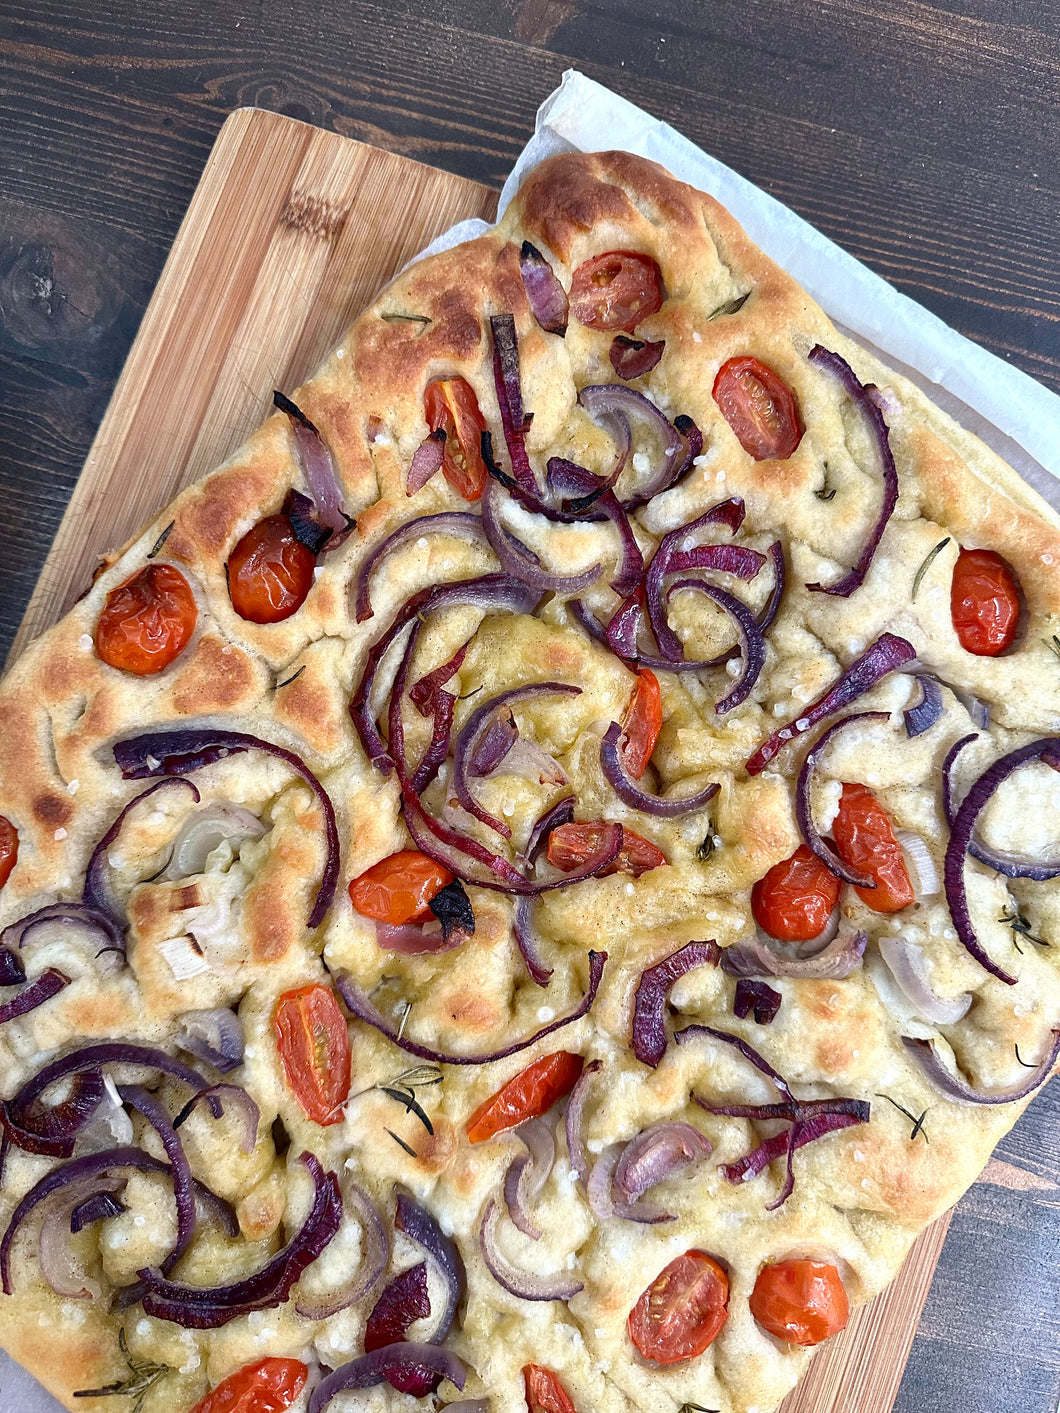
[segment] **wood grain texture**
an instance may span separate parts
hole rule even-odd
[[[658,0],[396,0],[287,0],[279,7],[252,0],[95,0],[6,0],[0,11],[0,560],[0,657],[10,642],[217,132],[232,109],[255,103],[497,187],[530,132],[537,105],[572,63],[661,117],[788,203],[859,257],[974,339],[1060,389],[1060,8],[1010,0]],[[1054,1190],[978,1184],[956,1211],[895,1408],[903,1413],[1055,1413],[1060,1394],[1060,1207]],[[997,1154],[1013,1170],[1060,1185],[1060,1103],[1049,1091],[1033,1104]]]

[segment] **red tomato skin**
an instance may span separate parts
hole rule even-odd
[[[308,1366],[296,1359],[271,1357],[245,1367],[228,1376],[195,1405],[190,1413],[282,1413],[299,1397],[308,1377]]]
[[[664,294],[661,273],[655,259],[637,252],[618,250],[595,256],[579,265],[574,272],[570,292],[571,313],[585,326],[604,332],[632,332],[641,321],[658,311],[663,302]]]
[[[547,1111],[560,1098],[569,1093],[580,1076],[584,1065],[583,1057],[566,1051],[557,1051],[535,1061],[514,1077],[480,1105],[467,1121],[468,1140],[473,1144],[485,1141]]]
[[[996,656],[1006,652],[1016,639],[1020,625],[1021,593],[1014,570],[1001,556],[990,550],[970,550],[962,548],[955,563],[951,585],[951,617],[955,632],[962,647],[971,654],[979,656]]]
[[[97,624],[94,637],[97,656],[108,665],[135,675],[153,675],[163,670],[184,650],[191,638],[197,621],[197,609],[191,589],[183,574],[170,564],[151,562],[109,593]]]
[[[713,387],[713,397],[746,452],[756,460],[785,459],[791,456],[801,441],[803,429],[798,407],[793,393],[773,370],[749,354],[727,360],[718,371]]]
[[[752,887],[752,912],[757,923],[768,935],[784,941],[810,941],[824,930],[839,900],[841,882],[805,845],[801,845],[789,858],[774,866]]]
[[[915,901],[915,893],[910,882],[902,851],[883,806],[864,785],[844,783],[839,810],[832,827],[836,848],[843,862],[876,880],[876,888],[855,887],[855,891],[871,910],[882,913],[896,913]]]
[[[445,887],[454,881],[454,875],[447,869],[416,850],[401,850],[377,863],[350,882],[348,890],[353,905],[362,915],[395,925],[423,920],[431,916],[429,902]]]
[[[756,1321],[772,1335],[787,1342],[804,1346],[815,1346],[845,1328],[849,1317],[849,1301],[837,1268],[833,1264],[807,1260],[792,1259],[765,1266],[759,1273],[749,1301],[750,1310]]]
[[[553,829],[549,836],[546,853],[549,862],[562,871],[568,872],[581,865],[599,849],[606,826],[605,821],[570,822]],[[636,877],[667,862],[665,855],[650,841],[623,826],[623,842],[618,857],[597,876],[604,877],[620,872],[629,873]]]
[[[627,1319],[631,1339],[644,1358],[663,1366],[678,1363],[701,1355],[718,1335],[727,1317],[729,1282],[724,1268],[706,1252],[692,1249],[671,1261],[641,1295]]]
[[[351,1075],[351,1055],[346,1021],[330,988],[321,983],[314,983],[280,995],[274,1013],[274,1032],[286,1081],[309,1119],[324,1127],[342,1122],[344,1105],[349,1094]]]
[[[655,674],[648,669],[639,669],[637,683],[628,706],[618,747],[626,769],[633,779],[638,780],[643,777],[658,739],[663,722],[663,716],[660,687]]]
[[[312,586],[316,555],[296,538],[288,515],[279,514],[264,518],[249,530],[234,547],[228,562],[228,581],[230,597],[235,611],[244,620],[260,624],[277,623],[293,615],[305,600]]]
[[[0,889],[6,883],[17,862],[19,841],[18,832],[14,825],[5,817],[0,814]]]
[[[465,379],[459,377],[430,382],[424,392],[424,414],[431,433],[442,429],[446,434],[441,471],[448,482],[465,499],[472,502],[481,498],[488,476],[481,449],[481,436],[486,427],[474,390]]]
[[[527,1413],[577,1413],[574,1403],[556,1374],[552,1371],[540,1365],[528,1364],[523,1370],[526,1397]]]

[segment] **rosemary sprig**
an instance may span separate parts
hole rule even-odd
[[[830,502],[836,495],[836,487],[829,487],[829,467],[824,463],[824,477],[822,487],[814,492],[815,496],[820,500],[824,502]]]
[[[1042,644],[1054,654],[1060,660],[1060,638],[1055,634],[1049,639],[1041,639]]]
[[[1033,1069],[1038,1068],[1035,1064],[1023,1061],[1019,1051],[1018,1043],[1014,1045],[1015,1055],[1018,1063],[1023,1067]]]
[[[910,1143],[922,1135],[926,1142],[930,1142],[924,1123],[929,1109],[925,1109],[918,1118],[909,1110],[888,1095],[878,1092],[877,1097],[883,1098],[906,1117],[913,1126],[909,1136]]]
[[[933,547],[925,557],[917,571],[913,581],[911,596],[911,602],[915,600],[925,574],[937,556],[950,542],[950,537],[946,537]]]
[[[120,1329],[118,1339],[121,1352],[130,1371],[130,1378],[99,1388],[74,1391],[73,1397],[98,1397],[121,1396],[135,1398],[130,1413],[140,1413],[147,1394],[157,1381],[173,1371],[171,1366],[149,1362],[140,1362],[132,1359],[125,1339],[124,1330]]]
[[[407,1069],[391,1079],[368,1087],[353,1097],[358,1098],[369,1092],[378,1091],[404,1106],[405,1112],[415,1114],[430,1135],[434,1136],[434,1127],[429,1117],[419,1102],[416,1093],[417,1089],[430,1087],[441,1083],[443,1078],[441,1069],[435,1065],[425,1064]]]
[[[1014,933],[1013,944],[1022,956],[1022,950],[1016,940],[1016,936],[1021,936],[1038,946],[1045,948],[1050,947],[1050,943],[1034,935],[1031,929],[1032,925],[1016,904],[1013,904],[1011,912],[1007,906],[997,921],[1008,925]]]
[[[386,322],[391,323],[408,322],[417,323],[424,327],[430,325],[432,321],[428,316],[395,312],[383,313],[380,317]]]
[[[174,527],[176,521],[171,521],[160,534],[154,545],[147,555],[148,560],[153,560],[160,552]]]
[[[696,849],[696,855],[699,860],[707,861],[720,846],[720,840],[717,834],[717,827],[716,822],[712,817],[709,821],[706,835]]]

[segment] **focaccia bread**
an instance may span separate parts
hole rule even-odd
[[[73,1410],[220,1410],[242,1388],[249,1408],[436,1407],[590,1413],[768,1413],[794,1384],[816,1345],[894,1277],[919,1230],[958,1199],[1055,1064],[1060,1047],[1060,862],[1049,853],[1060,816],[1060,520],[1012,470],[905,381],[845,337],[714,201],[639,158],[616,152],[555,157],[534,171],[494,231],[406,269],[228,464],[184,493],[111,561],[69,615],[25,651],[0,688],[0,898],[1,1343]]]

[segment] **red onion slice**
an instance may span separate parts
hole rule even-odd
[[[406,482],[406,495],[411,496],[421,490],[441,468],[443,463],[446,437],[445,429],[439,428],[432,432],[422,441],[414,454],[408,470]]]
[[[294,402],[279,391],[273,391],[273,404],[290,418],[296,452],[319,518],[336,535],[346,530],[350,522],[342,510],[343,496],[330,450],[316,427],[297,406]]]
[[[127,1208],[118,1196],[111,1194],[123,1191],[126,1185],[124,1181],[119,1180],[117,1188],[96,1191],[74,1207],[70,1215],[69,1227],[70,1233],[75,1235],[85,1228],[97,1222],[121,1215]]]
[[[979,861],[1002,875],[1012,878],[1027,878],[1037,881],[1044,881],[1060,875],[1060,858],[1039,861],[1020,857],[1012,852],[990,848],[972,834],[966,851]],[[978,738],[978,733],[970,733],[957,741],[947,754],[942,765],[942,784],[944,812],[952,830],[958,811],[955,798],[953,775],[957,757],[965,746]],[[1043,752],[1041,759],[1045,759],[1048,752]],[[1054,741],[1054,747],[1060,746]]]
[[[383,950],[406,955],[436,955],[454,949],[466,940],[465,936],[451,936],[446,940],[440,927],[431,925],[425,926],[411,923],[396,925],[375,921],[376,943]]]
[[[493,1052],[467,1055],[446,1053],[411,1040],[396,1030],[380,1013],[349,974],[336,972],[336,987],[350,1012],[363,1022],[373,1027],[403,1050],[429,1062],[459,1065],[478,1065],[490,1063],[523,1051],[547,1035],[580,1019],[590,1010],[595,1000],[608,954],[590,951],[588,955],[589,965],[589,983],[585,995],[572,1012],[549,1023],[530,1036]]]
[[[690,970],[703,965],[717,966],[724,954],[715,941],[689,942],[643,972],[637,986],[632,1025],[632,1047],[637,1059],[655,1069],[665,1054],[668,1042],[665,1021],[666,1006],[671,986]]]
[[[921,694],[918,702],[903,711],[903,715],[907,736],[911,738],[924,733],[933,727],[943,714],[943,702],[941,688],[937,680],[928,673],[918,674],[916,680],[919,685]]]
[[[902,1043],[934,1087],[953,1103],[972,1105],[1001,1105],[1024,1100],[1048,1079],[1060,1055],[1060,1028],[1052,1028],[1051,1041],[1041,1061],[1023,1078],[1011,1085],[984,1090],[977,1089],[961,1074],[952,1072],[942,1061],[934,1041],[903,1036]]]
[[[109,853],[119,836],[128,815],[138,804],[159,791],[177,785],[190,791],[195,804],[200,802],[200,794],[191,781],[167,779],[157,782],[136,796],[122,809],[113,823],[94,848],[87,866],[82,901],[85,907],[110,919],[115,930],[121,931],[124,921],[119,908],[111,896],[107,882]],[[120,947],[124,954],[124,938]]]
[[[844,862],[818,831],[812,815],[812,794],[818,759],[836,735],[852,724],[889,721],[889,714],[885,712],[862,712],[847,716],[827,728],[808,752],[799,774],[796,787],[796,818],[804,841],[817,858],[835,875],[851,885],[872,889],[878,885],[872,876],[863,874]]]
[[[463,1260],[455,1243],[443,1233],[436,1219],[428,1210],[407,1193],[399,1192],[397,1197],[395,1227],[424,1250],[437,1266],[445,1284],[447,1296],[438,1324],[427,1343],[440,1344],[447,1337],[466,1287],[466,1273]]]
[[[359,569],[354,588],[354,604],[357,621],[362,623],[375,615],[371,600],[371,579],[376,568],[386,557],[413,542],[432,534],[447,534],[484,548],[489,548],[481,518],[472,512],[451,511],[420,517],[401,525],[372,550]],[[438,685],[442,685],[447,678],[442,678]]]
[[[121,1085],[118,1090],[122,1102],[137,1110],[158,1135],[171,1168],[177,1219],[177,1241],[162,1263],[161,1270],[166,1276],[187,1250],[195,1234],[197,1222],[192,1173],[181,1143],[168,1114],[156,1096],[137,1085]]]
[[[51,936],[56,926],[61,927],[66,935],[63,940],[73,940],[83,944],[87,953],[95,958],[102,972],[120,969],[126,958],[124,931],[110,914],[79,902],[60,902],[43,906],[8,926],[0,935],[0,940],[21,949]],[[7,974],[25,979],[20,959],[15,958],[16,965],[8,964]],[[5,949],[0,953],[0,961],[6,956],[16,956]],[[3,986],[17,984],[16,980],[0,982]]]
[[[180,1128],[201,1101],[206,1100],[215,1119],[221,1118],[231,1109],[237,1112],[241,1128],[240,1147],[248,1154],[255,1150],[260,1120],[260,1108],[248,1092],[240,1086],[232,1083],[219,1083],[193,1096],[182,1108],[173,1121],[174,1130]]]
[[[437,702],[442,689],[461,668],[472,639],[470,637],[449,660],[425,675],[411,687],[408,695],[422,717],[429,718],[437,713]]]
[[[830,585],[815,583],[806,586],[810,590],[846,597],[853,593],[864,581],[873,557],[896,505],[899,491],[898,474],[890,447],[888,429],[880,409],[857,378],[848,364],[837,354],[817,345],[809,352],[809,361],[833,376],[847,394],[863,421],[876,454],[883,489],[880,511],[856,563],[839,581]]]
[[[229,1008],[220,1007],[188,1012],[180,1017],[176,1041],[178,1047],[197,1058],[206,1062],[222,1073],[229,1073],[243,1063],[245,1048],[244,1032],[241,1021]]]
[[[539,325],[546,331],[564,337],[567,329],[569,314],[569,302],[567,294],[548,261],[530,241],[523,241],[520,253],[520,271],[524,287],[531,310]]]
[[[523,410],[518,347],[514,317],[509,314],[491,316],[490,323],[494,349],[493,363],[495,384],[504,435],[516,483],[525,490],[537,493],[537,484],[525,447],[525,431],[528,424]]]
[[[646,375],[658,364],[665,348],[665,341],[645,341],[633,339],[620,334],[615,337],[609,350],[609,359],[616,374],[626,381]]]
[[[402,1271],[385,1286],[367,1319],[364,1337],[365,1350],[368,1352],[405,1340],[409,1328],[416,1321],[427,1317],[432,1313],[428,1291],[426,1262],[421,1262],[415,1266]]]
[[[81,1230],[83,1225],[75,1225],[75,1215],[95,1199],[110,1198],[126,1188],[126,1178],[104,1174],[71,1185],[47,1206],[38,1241],[38,1260],[42,1276],[57,1295],[65,1299],[98,1298],[103,1294],[99,1282],[89,1278],[71,1248],[69,1239],[71,1234]],[[118,1211],[125,1210],[119,1203]]]
[[[593,1076],[601,1072],[603,1068],[602,1061],[594,1059],[584,1066],[582,1073],[568,1097],[565,1119],[565,1131],[570,1167],[584,1186],[587,1184],[592,1166],[586,1149],[583,1136],[584,1108]]]
[[[374,1387],[388,1380],[393,1386],[425,1396],[447,1378],[461,1391],[466,1383],[466,1370],[454,1354],[431,1345],[402,1341],[373,1351],[343,1365],[327,1375],[316,1385],[309,1399],[308,1413],[321,1413],[340,1392]]]
[[[620,799],[632,807],[658,818],[674,818],[700,809],[718,793],[720,786],[713,782],[693,795],[678,799],[661,797],[643,790],[628,773],[619,747],[623,729],[618,722],[611,722],[601,744],[600,756],[603,773]]]
[[[624,510],[629,513],[649,503],[654,497],[679,484],[694,468],[694,463],[703,450],[703,435],[695,422],[685,414],[679,414],[674,420],[673,426],[681,440],[682,454],[673,459],[673,467],[668,478],[622,502]]]
[[[295,1311],[306,1320],[323,1320],[359,1302],[375,1287],[385,1270],[390,1258],[391,1243],[387,1225],[367,1193],[347,1175],[342,1181],[341,1188],[345,1208],[353,1210],[361,1226],[363,1244],[359,1269],[346,1284],[331,1294],[318,1297],[304,1292],[295,1303]]]
[[[49,968],[34,980],[24,985],[23,989],[7,1001],[0,1003],[0,1025],[7,1023],[31,1012],[56,995],[70,983],[70,978],[56,968]]]
[[[584,1288],[584,1283],[558,1273],[552,1276],[544,1276],[520,1270],[509,1262],[500,1252],[497,1245],[497,1230],[501,1213],[496,1201],[491,1198],[487,1205],[479,1233],[479,1244],[485,1264],[498,1283],[510,1294],[529,1301],[567,1301]]]
[[[745,1019],[753,1012],[755,1023],[765,1025],[771,1024],[778,1013],[783,999],[780,993],[761,981],[740,978],[737,982],[734,998],[733,1011],[737,1019]]]
[[[689,1123],[667,1121],[654,1124],[645,1129],[624,1147],[614,1173],[613,1191],[626,1203],[634,1203],[655,1185],[676,1175],[712,1152],[712,1143],[697,1129]]]
[[[681,579],[669,588],[669,594],[684,590],[694,590],[705,594],[732,619],[737,632],[743,667],[727,695],[715,704],[715,715],[723,715],[746,700],[757,681],[765,664],[766,656],[765,642],[755,617],[743,603],[732,595],[700,579]]]
[[[951,1025],[961,1020],[970,1008],[973,999],[971,994],[966,992],[956,997],[944,998],[935,993],[924,974],[922,957],[913,943],[904,936],[882,935],[878,940],[879,952],[899,989],[921,1017],[932,1024]]]
[[[0,987],[8,987],[19,985],[26,980],[25,967],[17,953],[6,946],[0,945]],[[5,929],[4,933],[0,937],[7,935],[9,929]]]
[[[434,715],[431,740],[412,776],[410,783],[415,794],[420,795],[436,777],[449,752],[456,699],[452,694],[439,690],[434,694]]]
[[[547,987],[553,974],[553,968],[546,967],[540,956],[539,939],[534,927],[532,918],[533,908],[532,900],[526,897],[521,897],[516,900],[513,924],[513,935],[528,972],[534,982],[541,987]],[[573,807],[570,812],[573,819]]]
[[[599,562],[577,575],[559,575],[544,569],[537,555],[502,524],[500,513],[501,486],[491,477],[484,490],[481,502],[482,524],[487,540],[505,572],[541,593],[574,594],[582,592],[599,578],[603,567]]]
[[[867,935],[863,930],[840,937],[832,927],[830,938],[807,955],[798,955],[817,942],[806,943],[792,951],[791,945],[758,937],[753,937],[722,950],[721,969],[736,977],[782,977],[837,980],[849,976],[861,962],[867,945]],[[834,916],[838,922],[838,909]]]
[[[513,1159],[505,1174],[503,1193],[509,1216],[517,1228],[533,1240],[539,1240],[543,1232],[529,1215],[529,1204],[539,1196],[554,1165],[556,1153],[555,1139],[547,1123],[540,1118],[528,1120],[514,1132],[526,1145],[528,1152]]]
[[[646,605],[649,621],[664,659],[680,662],[684,656],[683,644],[667,623],[663,592],[664,578],[671,570],[672,561],[679,552],[686,554],[693,549],[708,550],[722,550],[722,546],[693,546],[690,541],[698,531],[713,525],[723,525],[735,534],[742,524],[745,512],[744,502],[737,497],[717,504],[690,522],[666,534],[657,547],[644,579]],[[760,567],[766,560],[756,552],[746,551],[757,556],[754,562]],[[702,567],[714,568],[723,566],[708,561]]]
[[[814,702],[802,710],[798,717],[771,735],[746,762],[748,775],[757,775],[776,757],[784,746],[833,713],[846,707],[887,675],[916,658],[915,650],[907,640],[889,633],[884,633],[868,647],[862,655],[854,660],[831,687]]]
[[[531,831],[525,853],[526,860],[529,865],[535,864],[542,850],[547,846],[548,836],[559,825],[573,821],[576,802],[576,795],[567,795],[548,808],[536,821]]]
[[[630,446],[629,418],[640,419],[648,424],[661,444],[657,460],[647,471],[648,481],[632,498],[645,503],[671,484],[683,468],[685,444],[679,432],[649,398],[637,390],[618,384],[583,386],[578,395],[578,402],[599,425],[612,432],[620,450],[619,472],[623,469]]]
[[[561,458],[549,458],[547,466],[548,484],[553,493],[576,497],[564,502],[566,509],[558,511],[546,505],[529,506],[558,521],[610,520],[618,532],[621,549],[620,561],[610,587],[621,597],[632,593],[640,583],[644,570],[643,557],[625,509],[607,482],[582,467]]]

